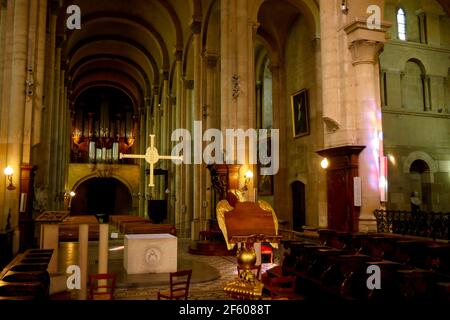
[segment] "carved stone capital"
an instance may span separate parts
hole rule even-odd
[[[194,88],[194,80],[185,80],[185,85],[186,89],[191,90],[195,89]]]
[[[178,61],[182,61],[183,53],[183,51],[179,49],[176,49],[174,53],[175,60]]]
[[[350,44],[349,48],[351,52],[352,56],[352,63],[354,66],[360,64],[374,64],[378,61],[378,57],[381,52],[383,48],[384,44],[379,42],[367,40],[356,40]]]
[[[169,71],[167,70],[161,70],[162,79],[165,80],[169,80]]]
[[[271,62],[268,67],[269,67],[269,69],[271,72],[273,74],[279,71],[280,67],[280,65],[276,63],[273,63]]]
[[[369,25],[366,18],[355,18],[355,20],[345,26],[344,30],[347,34],[347,38],[352,55],[352,61],[353,65],[362,64],[374,64],[378,60],[378,56],[382,49],[386,40],[386,32],[392,24],[390,22],[380,21],[378,26]]]
[[[202,25],[201,20],[195,20],[191,23],[190,28],[193,34],[200,34],[201,32]]]
[[[204,57],[208,67],[210,68],[214,68],[217,64],[217,62],[219,58],[220,57],[218,53],[206,50],[203,53],[203,57]]]

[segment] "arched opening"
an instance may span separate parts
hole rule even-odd
[[[426,85],[425,81],[427,81],[424,68],[420,61],[412,59],[406,63],[403,77],[402,78],[402,103],[403,107],[410,110],[419,111],[424,111],[428,108],[426,108],[425,98],[427,93],[425,90]]]
[[[292,198],[292,213],[293,229],[300,232],[303,231],[303,227],[306,223],[306,210],[305,199],[306,201],[305,194],[305,184],[299,181],[296,181],[291,184]]]
[[[410,193],[417,192],[419,197],[421,201],[421,210],[430,210],[431,204],[431,181],[429,181],[430,173],[430,169],[428,165],[425,161],[421,160],[415,160],[410,167]]]
[[[120,181],[114,178],[101,178],[95,177],[82,182],[75,191],[76,195],[72,200],[70,210],[71,215],[103,215],[107,219],[109,215],[122,214],[129,214],[132,210],[132,197],[127,186]]]

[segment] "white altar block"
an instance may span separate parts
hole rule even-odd
[[[158,273],[177,272],[177,237],[170,234],[131,234],[129,235],[125,235],[124,248],[124,267],[128,275],[129,274]]]

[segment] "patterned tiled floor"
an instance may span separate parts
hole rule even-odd
[[[236,262],[236,258],[232,256],[209,256],[193,255],[188,253],[188,246],[193,243],[187,239],[179,239],[178,258],[178,262],[179,268],[193,268],[193,274],[189,294],[189,300],[227,300],[229,299],[222,289],[226,282],[236,279],[237,275]],[[118,247],[124,244],[119,240],[110,241],[109,266],[109,270],[116,271],[119,275],[115,298],[118,300],[156,300],[158,290],[164,290],[168,288],[169,279],[168,274],[161,274],[128,276],[122,267],[123,255],[123,250],[110,250]],[[70,264],[76,264],[77,258],[77,243],[62,243],[60,248],[59,261],[59,268],[61,272]],[[97,266],[97,256],[98,244],[95,242],[90,242],[89,247],[89,272],[94,274]],[[274,265],[265,263],[261,265],[263,272]],[[77,299],[77,292],[72,292],[69,299]]]

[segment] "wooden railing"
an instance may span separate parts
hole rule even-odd
[[[424,237],[435,239],[450,240],[449,230],[450,224],[450,213],[424,212],[423,211],[417,212],[402,211],[386,210],[375,210],[374,213],[377,223],[377,231],[384,233],[391,233]]]

